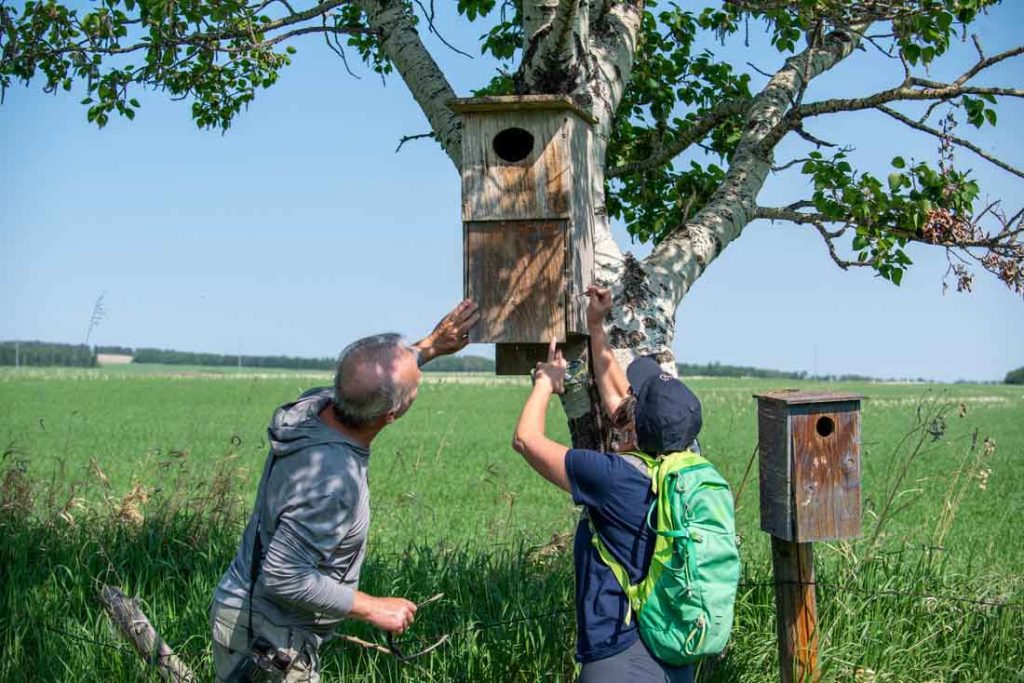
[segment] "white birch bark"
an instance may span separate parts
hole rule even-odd
[[[848,56],[859,44],[865,26],[853,31],[831,33],[819,47],[812,47],[789,59],[751,103],[746,119],[746,129],[735,151],[725,178],[710,200],[693,218],[663,241],[631,277],[639,281],[632,292],[631,309],[623,317],[623,322],[634,338],[640,340],[645,353],[659,353],[665,359],[671,357],[675,313],[683,296],[706,269],[755,217],[756,199],[772,168],[774,145],[778,142],[777,127],[782,123],[798,94],[809,82]]]
[[[447,107],[447,102],[456,96],[445,76],[423,44],[415,27],[412,14],[401,0],[352,0],[366,14],[369,27],[379,32],[380,45],[399,73],[427,118],[437,139],[457,169],[461,169],[461,119]]]
[[[578,54],[575,46],[587,44],[587,31],[589,23],[587,19],[588,0],[528,0],[523,7],[524,56],[520,71],[521,80],[531,92],[569,92],[575,89]],[[551,81],[550,87],[545,81]]]

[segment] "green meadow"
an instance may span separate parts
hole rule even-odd
[[[152,673],[112,631],[95,597],[98,585],[113,584],[140,598],[142,607],[161,634],[204,681],[212,677],[205,615],[211,590],[233,555],[266,454],[266,423],[274,408],[310,387],[330,383],[328,373],[129,367],[85,370],[9,369],[0,372],[0,649],[0,680],[148,680]],[[778,679],[769,542],[759,526],[754,393],[783,386],[863,393],[862,432],[864,537],[856,541],[816,544],[822,679],[852,681],[1024,681],[1024,531],[1024,388],[998,385],[838,384],[695,378],[688,380],[704,404],[703,452],[718,465],[739,497],[737,519],[745,568],[732,644],[723,657],[701,667],[704,681],[764,681]],[[324,680],[414,681],[573,680],[571,536],[577,513],[568,497],[539,478],[510,448],[513,424],[527,392],[526,382],[486,376],[427,375],[414,408],[374,442],[370,470],[373,524],[362,588],[372,593],[404,595],[419,602],[441,592],[445,596],[422,611],[404,646],[417,650],[448,634],[440,648],[410,664],[340,639],[325,650]],[[568,436],[560,406],[551,407],[549,430],[562,441]],[[354,623],[342,631],[371,642],[384,642],[380,635]]]

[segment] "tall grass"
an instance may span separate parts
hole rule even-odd
[[[45,382],[28,387],[40,405],[4,421],[8,446],[0,455],[0,659],[0,681],[151,680],[144,663],[116,636],[95,598],[100,584],[112,584],[135,596],[160,633],[204,680],[212,679],[207,613],[210,594],[237,549],[264,446],[254,436],[276,396],[262,396],[254,409],[251,390],[267,391],[266,384],[176,384],[178,401],[148,397],[153,385],[127,380],[99,388],[60,384],[80,406],[122,390],[114,418],[100,408],[61,419],[41,408],[61,405],[62,395]],[[994,409],[969,426],[958,401],[904,402],[908,394],[880,392],[885,412],[865,405],[865,540],[816,545],[822,675],[828,681],[1024,681],[1024,575],[1014,501],[1020,500],[1019,426],[1020,403],[993,402]],[[413,652],[449,635],[441,647],[409,664],[339,638],[324,651],[324,679],[378,681],[567,681],[573,679],[574,615],[569,506],[512,459],[492,458],[496,428],[520,399],[521,388],[465,387],[450,391],[424,386],[422,402],[373,452],[374,526],[361,588],[373,594],[402,595],[420,601],[442,592],[443,599],[423,608],[401,647]],[[722,658],[702,664],[701,679],[716,681],[777,680],[774,595],[767,541],[756,528],[756,486],[751,486],[740,507],[744,568],[732,643]],[[754,440],[748,426],[751,385],[732,382],[702,393],[710,417],[705,450],[739,455],[719,462],[731,481],[739,482]],[[153,410],[147,400],[159,400],[162,420],[184,426],[176,435],[128,428]],[[124,439],[141,456],[135,463],[103,455],[120,445],[96,440]],[[354,622],[341,632],[382,644],[382,635]],[[216,393],[230,399],[225,419],[208,417]],[[293,395],[293,379],[270,393]]]
[[[0,649],[0,681],[147,680],[145,665],[112,631],[95,598],[99,586],[108,582],[142,598],[142,607],[167,641],[204,680],[212,677],[206,617],[211,590],[234,554],[243,519],[243,507],[233,493],[234,459],[224,458],[206,485],[181,481],[178,488],[141,498],[137,486],[120,498],[109,497],[103,504],[69,510],[60,503],[67,495],[53,495],[54,506],[44,515],[24,497],[44,493],[51,484],[32,486],[10,465],[5,472],[0,523]],[[503,681],[572,680],[574,628],[571,553],[567,537],[557,537],[548,545],[531,547],[520,541],[493,545],[413,545],[400,552],[371,554],[363,572],[363,589],[373,594],[404,595],[420,601],[441,592],[443,599],[422,609],[416,624],[401,644],[405,651],[417,651],[447,634],[450,639],[435,652],[406,665],[380,652],[337,639],[324,652],[324,673],[328,680]],[[1013,681],[1024,671],[1024,609],[1020,583],[950,569],[943,551],[891,547],[868,555],[852,543],[820,544],[817,593],[824,680],[875,681]],[[748,557],[745,564],[732,643],[724,657],[705,665],[702,679],[718,681],[768,681],[777,676],[772,577],[766,558]],[[342,631],[370,642],[383,642],[379,634],[360,624],[349,624]]]

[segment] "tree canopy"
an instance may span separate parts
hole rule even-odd
[[[898,285],[911,261],[906,246],[916,242],[945,249],[955,289],[970,290],[974,270],[984,269],[1024,296],[1024,220],[1016,208],[979,200],[983,193],[963,156],[974,156],[1022,179],[1024,171],[970,140],[969,130],[998,125],[1000,101],[1024,96],[1019,84],[987,82],[992,67],[1024,54],[1024,44],[990,54],[970,26],[980,13],[1000,11],[998,0],[743,0],[684,2],[628,0],[457,0],[460,19],[480,26],[479,51],[497,61],[496,73],[471,94],[564,93],[595,113],[598,167],[595,180],[602,217],[622,218],[633,238],[658,245],[644,266],[649,274],[666,273],[667,302],[656,307],[667,315],[711,261],[756,217],[804,225],[820,234],[829,257],[841,268],[869,268]],[[458,168],[461,124],[446,102],[457,95],[421,40],[420,32],[440,33],[432,0],[327,0],[306,5],[285,0],[105,0],[84,4],[45,0],[13,5],[0,0],[0,89],[17,82],[40,84],[48,92],[84,87],[85,116],[101,128],[116,114],[132,120],[139,110],[138,89],[149,88],[191,101],[191,115],[199,127],[225,129],[293,61],[298,38],[314,33],[339,57],[339,69],[358,59],[383,78],[398,72],[424,111],[435,138]],[[840,127],[827,123],[839,113],[871,110],[883,114],[892,124],[935,138],[935,158],[911,159],[895,150],[884,177],[857,168]],[[807,96],[810,82],[842,61],[868,51],[882,54],[891,68],[891,86],[876,92],[813,100]],[[721,39],[765,30],[781,61],[768,69],[721,59],[702,37]],[[786,206],[761,206],[756,199],[768,176],[799,177],[807,196]],[[939,81],[929,73],[953,50],[973,51],[973,64],[953,79]],[[803,139],[807,151],[793,159],[775,160],[775,149],[787,135]],[[630,261],[617,256],[604,278],[626,288]]]

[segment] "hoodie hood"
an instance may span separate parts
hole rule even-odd
[[[333,399],[333,389],[328,386],[309,390],[300,396],[296,401],[282,406],[275,411],[268,427],[268,437],[272,453],[278,458],[282,458],[301,450],[316,446],[330,444],[344,444],[361,456],[369,458],[369,449],[355,443],[336,430],[324,424],[318,416],[321,411],[330,405]]]

